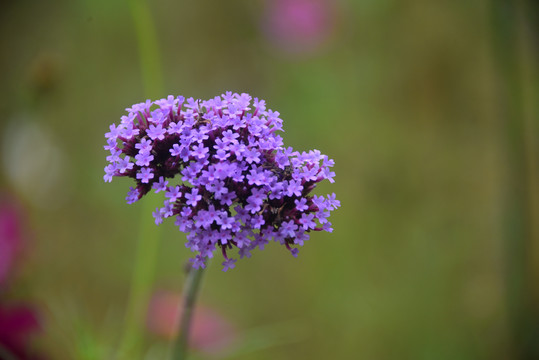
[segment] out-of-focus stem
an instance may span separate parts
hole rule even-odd
[[[145,199],[147,200],[142,207],[142,212],[139,224],[139,233],[130,290],[125,318],[124,332],[119,349],[119,359],[128,359],[132,358],[130,354],[137,353],[137,349],[141,342],[149,300],[159,244],[159,240],[161,231],[153,222],[151,212],[157,202],[152,199]]]
[[[535,304],[534,291],[536,280],[533,261],[538,259],[533,253],[536,249],[537,231],[534,216],[537,212],[535,173],[536,175],[535,154],[536,148],[533,135],[537,129],[536,119],[532,102],[534,81],[528,77],[533,75],[533,68],[528,49],[531,45],[529,32],[532,2],[521,0],[511,2],[500,0],[491,0],[493,45],[497,69],[499,74],[499,109],[504,125],[501,129],[506,151],[504,222],[505,232],[507,298],[510,328],[512,335],[512,359],[530,359],[539,357],[539,347],[536,340],[539,335],[539,310]]]
[[[129,2],[135,27],[138,45],[139,55],[140,62],[146,96],[151,98],[158,97],[163,92],[163,76],[161,66],[161,62],[158,39],[153,21],[151,16],[149,7],[145,0],[130,0]]]
[[[126,310],[124,330],[117,355],[117,359],[133,359],[133,354],[137,354],[142,341],[142,337],[154,273],[161,231],[159,227],[155,226],[151,213],[159,204],[159,199],[151,196],[141,201],[141,211],[135,257],[131,283],[131,287]],[[136,32],[141,69],[146,96],[150,98],[156,97],[162,92],[163,84],[158,42],[154,25],[146,0],[130,0],[129,2]]]

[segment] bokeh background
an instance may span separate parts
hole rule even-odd
[[[6,359],[8,349],[19,358],[68,359],[113,359],[122,346],[131,359],[163,359],[168,345],[166,324],[147,323],[145,314],[126,320],[134,266],[146,266],[150,286],[139,294],[138,308],[150,310],[150,319],[170,319],[165,310],[173,305],[185,279],[184,265],[189,255],[183,237],[170,221],[154,231],[155,262],[135,263],[141,225],[152,220],[145,201],[127,206],[124,200],[130,181],[103,182],[105,132],[131,104],[172,94],[206,99],[230,90],[260,97],[284,119],[284,142],[298,150],[318,149],[336,160],[336,183],[321,185],[320,193],[335,191],[343,206],[333,214],[334,233],[316,233],[295,259],[279,246],[269,246],[224,274],[216,262],[208,269],[200,297],[199,330],[194,359],[539,359],[539,124],[538,7],[535,1],[322,0],[132,1],[81,0],[47,1],[4,1],[0,6],[0,133],[1,143],[0,342]]]

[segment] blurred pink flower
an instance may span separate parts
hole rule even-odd
[[[21,210],[15,201],[11,199],[11,197],[0,194],[0,288],[5,285],[9,274],[11,273],[17,256],[22,246],[22,233],[23,231]]]
[[[195,348],[205,352],[215,354],[220,352],[225,349],[235,341],[237,337],[236,331],[233,325],[214,310],[208,307],[197,305],[194,313],[190,339],[191,344]],[[175,336],[177,326],[176,322],[179,318],[178,310],[182,300],[181,295],[174,293],[161,291],[154,294],[150,303],[147,320],[148,329],[154,334],[168,340],[172,340]]]
[[[306,53],[314,51],[330,37],[334,26],[335,2],[328,0],[268,0],[266,3],[266,8],[262,25],[266,34],[271,42],[283,50],[290,53]]]
[[[14,359],[25,360],[36,360],[41,358],[37,357],[30,351],[29,342],[32,336],[39,332],[40,326],[35,311],[29,307],[20,305],[16,306],[7,306],[0,303],[0,359],[3,359],[2,355],[6,353],[10,354]]]
[[[36,312],[31,307],[23,305],[7,305],[4,298],[0,296],[0,360],[7,356],[22,360],[39,359],[31,352],[30,341],[32,336],[40,330]],[[0,194],[0,295],[6,295],[7,281],[13,276],[14,268],[20,259],[20,254],[24,244],[24,218],[22,210],[17,201],[9,195]]]
[[[24,360],[37,359],[29,350],[31,337],[39,330],[39,325],[36,313],[32,308],[22,305],[12,305],[6,304],[5,299],[0,298],[0,360],[8,354],[13,358]],[[24,244],[24,218],[22,210],[18,202],[11,196],[0,193],[0,294],[5,296],[7,287],[7,282],[13,275],[14,268],[17,264],[22,249]]]

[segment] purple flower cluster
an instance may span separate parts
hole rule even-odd
[[[126,110],[129,115],[122,116],[120,125],[113,124],[106,135],[109,165],[105,167],[104,181],[110,182],[114,176],[127,176],[136,180],[136,187],[131,187],[126,199],[128,203],[133,203],[152,190],[165,193],[164,206],[153,213],[157,225],[166,218],[175,216],[180,231],[187,233],[187,247],[198,254],[190,261],[195,268],[205,267],[206,258],[212,258],[218,247],[222,251],[224,271],[234,267],[236,260],[229,255],[237,247],[240,258],[251,256],[251,251],[257,247],[261,249],[271,240],[282,243],[295,257],[311,231],[333,231],[328,220],[331,211],[341,206],[334,194],[325,196],[310,195],[317,183],[325,179],[334,182],[335,173],[330,170],[335,162],[316,150],[300,153],[290,148],[284,148],[282,138],[276,133],[283,130],[279,113],[266,109],[265,101],[247,95],[228,92],[223,95],[204,101],[179,96],[136,104]]]

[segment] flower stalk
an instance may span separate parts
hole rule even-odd
[[[178,312],[179,321],[179,325],[173,345],[172,350],[171,360],[183,360],[187,359],[189,342],[189,338],[196,300],[199,290],[204,268],[201,267],[197,269],[189,264],[189,268],[187,278],[184,287],[182,303],[182,311]]]
[[[126,311],[124,329],[117,352],[116,358],[121,360],[130,358],[138,352],[143,334],[144,319],[148,305],[154,274],[161,234],[160,229],[155,229],[153,221],[144,216],[155,208],[158,199],[148,199],[141,210],[141,218],[139,222],[138,239],[135,254],[134,265]],[[130,0],[129,4],[136,32],[142,76],[145,90],[147,96],[154,96],[162,91],[163,85],[160,54],[157,34],[148,4],[145,0]]]

